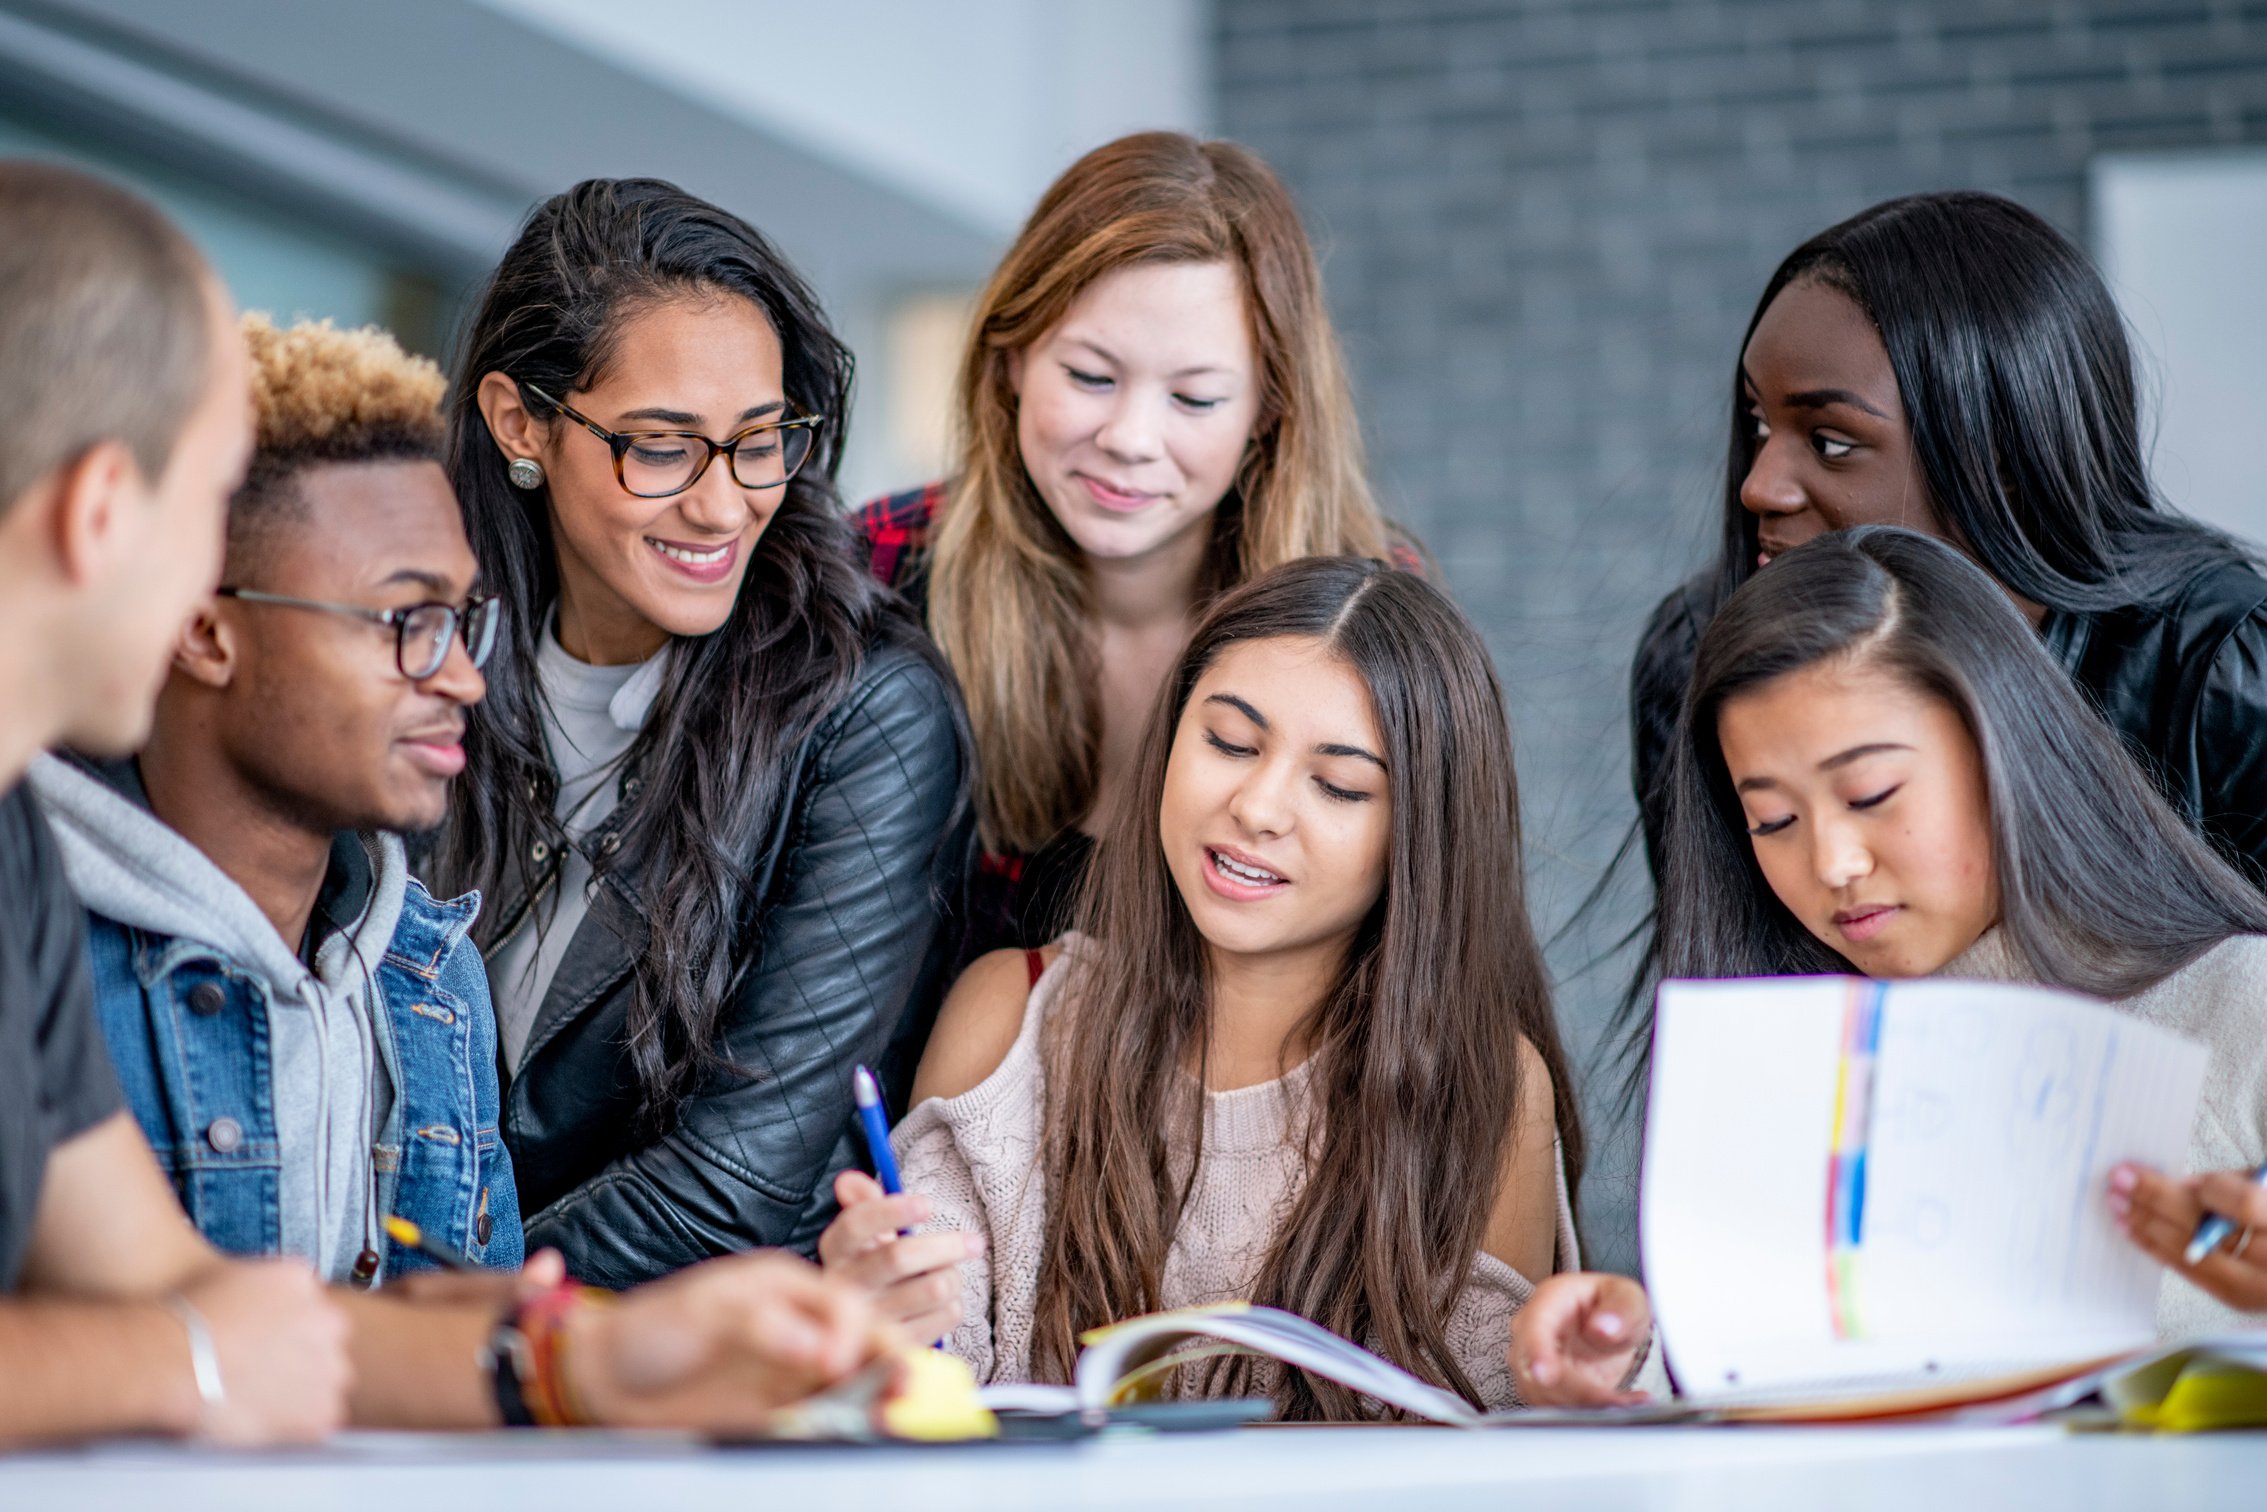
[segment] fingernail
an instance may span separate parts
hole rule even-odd
[[[2121,1164],[2113,1169],[2109,1178],[2110,1189],[2116,1193],[2129,1193],[2136,1189],[2138,1184],[2138,1175],[2134,1168],[2128,1165]]]
[[[1626,1326],[1623,1320],[1616,1315],[1608,1313],[1598,1315],[1594,1323],[1597,1333],[1608,1339],[1617,1339],[1622,1337]]]
[[[932,1208],[929,1200],[924,1197],[917,1196],[913,1198],[912,1210],[917,1218],[926,1219],[932,1215]]]
[[[2130,1199],[2114,1190],[2107,1199],[2107,1204],[2112,1214],[2122,1223],[2130,1210]]]
[[[1558,1372],[1555,1362],[1548,1360],[1540,1360],[1533,1365],[1531,1373],[1534,1379],[1541,1384],[1550,1384],[1556,1380]]]
[[[986,1245],[984,1237],[980,1233],[970,1232],[965,1235],[965,1252],[972,1257],[980,1255],[984,1252]]]

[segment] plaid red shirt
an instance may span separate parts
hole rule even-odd
[[[868,549],[870,570],[875,578],[900,592],[925,615],[927,577],[932,531],[947,492],[946,484],[940,481],[876,499],[857,510],[852,519]]]

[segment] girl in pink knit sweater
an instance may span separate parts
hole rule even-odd
[[[917,1336],[944,1341],[990,1381],[1067,1381],[1082,1330],[1164,1307],[1242,1298],[1294,1310],[1487,1407],[1512,1405],[1508,1321],[1539,1278],[1579,1265],[1568,1199],[1582,1149],[1544,967],[1525,909],[1509,731],[1485,647],[1451,602],[1422,578],[1362,559],[1318,558],[1289,564],[1223,597],[1205,617],[1169,679],[1087,885],[1078,930],[1044,952],[999,951],[976,962],[947,999],[895,1140],[908,1192],[892,1199],[856,1172],[837,1180],[844,1210],[820,1243],[828,1269],[864,1283]],[[1333,1383],[1233,1358],[1179,1383],[1185,1392],[1274,1395],[1285,1417],[1349,1420],[1378,1408]]]

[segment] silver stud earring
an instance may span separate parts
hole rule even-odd
[[[512,460],[507,470],[508,479],[513,486],[523,491],[531,491],[543,485],[546,476],[542,467],[535,459],[522,457]]]

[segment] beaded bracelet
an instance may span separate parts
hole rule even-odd
[[[569,1282],[524,1303],[518,1310],[514,1324],[526,1343],[532,1378],[521,1383],[529,1412],[539,1425],[550,1427],[590,1426],[595,1420],[573,1388],[567,1364],[569,1349],[568,1321],[580,1307],[608,1305],[612,1300],[611,1293]]]

